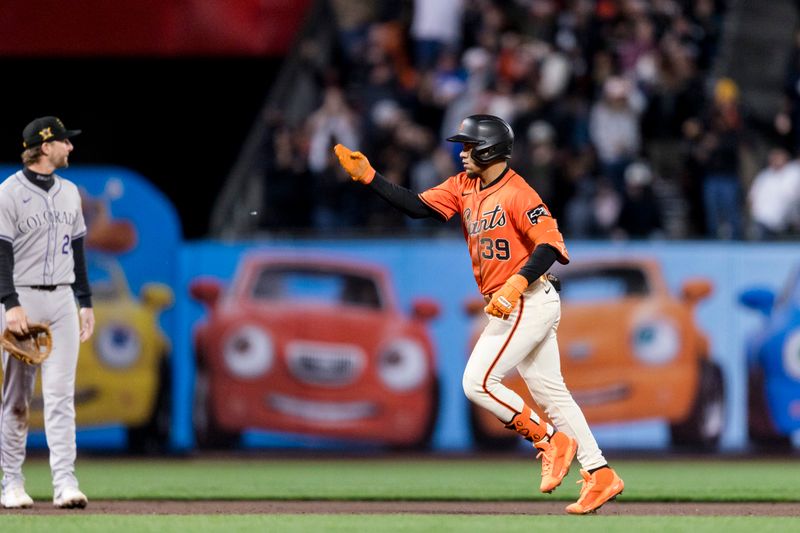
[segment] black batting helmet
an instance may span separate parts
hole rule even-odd
[[[472,152],[471,157],[480,164],[488,164],[503,159],[509,159],[511,156],[514,138],[512,129],[507,122],[497,116],[482,114],[468,116],[461,123],[458,133],[445,139],[450,142],[469,143],[476,145]]]

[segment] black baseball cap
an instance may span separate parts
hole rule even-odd
[[[23,147],[26,149],[42,144],[42,143],[56,140],[61,141],[75,136],[81,133],[81,130],[67,130],[62,122],[59,118],[50,116],[33,119],[23,130]]]

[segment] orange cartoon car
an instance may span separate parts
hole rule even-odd
[[[619,422],[661,418],[669,423],[673,445],[699,449],[711,449],[717,446],[724,424],[723,378],[719,365],[710,359],[709,340],[696,326],[693,314],[696,304],[712,293],[712,283],[704,278],[684,281],[679,298],[670,295],[657,262],[650,260],[604,260],[580,263],[576,261],[555,271],[562,282],[562,315],[558,334],[563,376],[569,389],[590,423]],[[471,415],[476,443],[485,448],[516,444],[516,437],[485,410],[471,405]],[[482,300],[467,303],[467,311],[475,316],[471,347],[475,343],[486,322]],[[531,396],[518,373],[510,373],[503,382],[529,401]]]
[[[414,300],[410,317],[400,311],[387,273],[382,267],[344,260],[277,257],[254,253],[243,258],[230,288],[224,295],[220,281],[199,277],[189,287],[193,297],[206,305],[209,316],[196,327],[194,338],[198,370],[193,421],[200,446],[232,445],[246,428],[346,439],[402,447],[416,447],[429,443],[438,410],[438,389],[434,351],[425,323],[439,314],[437,303],[423,299]]]

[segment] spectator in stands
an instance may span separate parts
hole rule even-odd
[[[441,53],[445,50],[455,50],[460,42],[461,19],[463,8],[464,0],[414,0],[413,18],[411,24],[410,32],[414,43],[414,54],[416,67],[422,70],[428,70],[434,67],[437,63]]]
[[[349,107],[345,99],[343,91],[339,87],[329,86],[324,92],[322,105],[308,118],[308,127],[310,135],[309,160],[309,165],[312,171],[316,172],[324,168],[328,161],[327,155],[331,141],[334,137],[340,143],[344,138],[353,145],[357,145],[358,137],[357,116]]]
[[[355,63],[366,54],[367,43],[367,35],[369,27],[376,17],[376,9],[374,0],[331,0],[331,5],[336,22],[339,44],[348,63]]]
[[[609,180],[602,176],[596,179],[585,176],[575,182],[575,193],[566,204],[565,209],[566,220],[565,229],[576,238],[610,238],[617,235],[617,227],[622,203],[622,199]],[[578,167],[571,170],[579,171]]]
[[[262,210],[261,226],[275,230],[284,230],[295,231],[310,228],[314,197],[301,187],[297,187],[299,183],[314,183],[309,171],[307,158],[301,151],[299,135],[283,124],[273,130],[271,142],[267,155],[269,160],[268,179],[264,187],[265,203],[266,209]]]
[[[663,223],[660,206],[652,190],[653,176],[651,168],[645,163],[641,161],[635,161],[626,168],[624,175],[626,187],[618,222],[619,236],[624,238],[643,239],[663,236]]]
[[[705,79],[716,49],[724,3],[718,0],[522,0],[511,2],[492,0],[413,0],[409,2],[333,0],[341,52],[319,77],[323,87],[335,80],[351,98],[352,108],[326,88],[325,102],[306,127],[308,157],[319,201],[314,218],[319,229],[332,224],[372,229],[382,225],[408,228],[408,218],[371,220],[369,207],[353,214],[336,191],[342,176],[332,171],[328,157],[333,139],[372,152],[391,179],[406,186],[430,179],[432,168],[446,166],[436,140],[456,129],[464,116],[488,111],[509,120],[520,137],[514,156],[534,169],[524,175],[531,177],[554,211],[562,211],[566,235],[573,237],[604,237],[615,233],[629,215],[621,215],[632,196],[624,172],[631,162],[644,156],[654,175],[668,183],[682,178],[686,187],[671,187],[699,197],[691,213],[701,221],[695,231],[714,219],[711,236],[741,235],[741,224],[717,216],[733,214],[740,200],[713,198],[720,177],[739,177],[737,160],[726,147],[740,143],[746,132],[737,105],[722,105],[719,98],[709,111],[704,103]],[[687,167],[698,177],[686,180]],[[530,127],[535,140],[525,137]]]
[[[618,193],[624,192],[624,170],[638,154],[641,144],[639,117],[644,103],[641,97],[630,85],[627,81],[614,75],[605,81],[602,99],[593,106],[590,113],[590,135],[598,157],[602,174],[609,179]]]
[[[592,237],[595,228],[592,200],[595,189],[595,178],[590,174],[591,160],[587,153],[582,156],[576,155],[565,159],[565,171],[566,181],[570,187],[571,194],[565,202],[563,220],[564,231],[576,238],[586,239]]]
[[[695,148],[698,160],[702,166],[703,178],[703,198],[706,220],[706,230],[709,237],[727,239],[741,239],[743,235],[742,210],[742,189],[739,172],[744,126],[742,113],[739,104],[739,94],[738,87],[734,81],[728,78],[723,78],[716,83],[714,90],[714,98],[709,116]]]
[[[407,111],[390,99],[378,103],[373,109],[370,118],[372,125],[370,139],[364,146],[371,146],[375,155],[372,159],[384,169],[384,178],[403,187],[409,187],[416,163],[426,160],[436,145],[429,129],[424,128],[412,120]],[[362,200],[362,211],[366,214],[365,227],[372,231],[385,231],[394,228],[410,227],[412,220],[397,211],[384,209],[383,199],[369,193],[369,197]]]
[[[747,198],[750,217],[753,223],[753,238],[760,240],[770,240],[785,237],[791,229],[797,230],[798,214],[800,207],[800,162],[791,160],[789,152],[784,147],[775,147],[770,150],[768,157],[768,166],[758,173],[751,184]]]
[[[411,189],[417,191],[422,191],[433,187],[439,184],[444,176],[451,176],[455,174],[459,171],[453,163],[452,159],[448,151],[442,147],[437,147],[429,157],[426,157],[413,164],[411,171]],[[438,225],[442,224],[438,221],[434,221]]]
[[[681,187],[688,209],[688,216],[689,234],[699,236],[707,235],[706,226],[705,208],[703,198],[704,165],[698,145],[702,134],[702,125],[699,119],[693,118],[684,121],[681,129],[683,138],[680,147],[679,157],[677,163],[681,166],[680,175]]]
[[[592,200],[593,228],[592,236],[596,238],[610,238],[619,235],[617,230],[622,204],[622,197],[610,180],[602,175],[596,182]]]
[[[775,120],[776,129],[783,134],[789,139],[789,146],[795,147],[800,146],[800,30],[795,32],[794,47],[791,52],[786,71],[784,87],[784,108],[778,115]]]
[[[622,75],[628,79],[635,79],[646,83],[654,80],[656,68],[656,51],[655,26],[652,20],[641,14],[631,21],[630,35],[620,41],[616,49]]]
[[[316,202],[313,223],[316,229],[324,231],[344,226],[353,226],[361,211],[354,196],[348,192],[347,177],[341,173],[335,159],[331,157],[332,147],[339,142],[344,143],[345,139],[353,146],[358,146],[358,130],[356,114],[348,106],[341,88],[329,85],[324,92],[322,105],[308,118],[307,125],[309,140],[308,166],[313,176],[312,192]]]
[[[712,65],[712,61],[716,53],[722,24],[722,19],[719,6],[723,0],[694,0],[690,8],[691,11],[687,14],[692,26],[690,31],[695,47],[695,63],[698,68],[707,71]]]
[[[537,120],[527,128],[526,136],[522,139],[513,157],[512,165],[540,195],[553,212],[561,213],[565,199],[557,198],[561,183],[565,181],[562,175],[561,163],[558,157],[558,149],[556,145],[556,132],[552,125],[543,120]]]
[[[675,36],[668,34],[662,40],[662,46],[657,53],[655,78],[645,85],[648,98],[648,103],[642,119],[642,134],[647,140],[646,154],[656,174],[667,180],[678,180],[683,166],[683,136],[682,132],[684,124],[687,120],[700,116],[704,108],[705,96],[702,79],[698,74],[688,48],[680,43]]]

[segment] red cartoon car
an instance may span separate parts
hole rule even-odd
[[[438,395],[434,351],[425,323],[439,314],[437,303],[423,299],[414,300],[410,317],[399,310],[388,274],[382,267],[350,261],[325,258],[283,257],[253,254],[244,257],[230,288],[224,295],[220,281],[202,277],[191,283],[190,294],[207,307],[208,316],[194,331],[198,370],[195,399],[195,427],[200,446],[214,446],[234,444],[245,428],[357,440],[399,447],[417,447],[429,443],[437,415]]]

